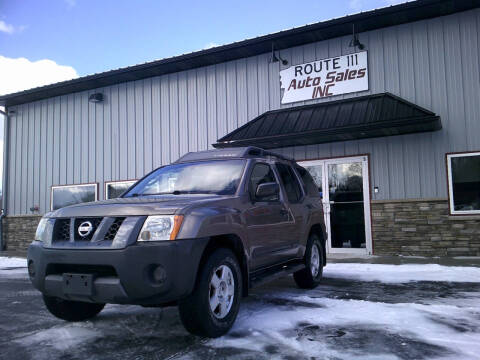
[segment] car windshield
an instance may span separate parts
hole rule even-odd
[[[169,165],[158,169],[150,174],[133,187],[124,197],[130,197],[154,195],[175,194],[207,194],[230,195],[235,194],[241,178],[245,164],[245,160],[217,160],[213,161],[207,161]]]

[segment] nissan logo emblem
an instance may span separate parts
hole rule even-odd
[[[78,228],[78,234],[82,237],[86,237],[92,232],[93,228],[93,226],[91,222],[90,221],[86,221],[82,223],[81,223],[79,227]]]

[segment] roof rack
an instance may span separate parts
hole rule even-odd
[[[267,151],[261,148],[253,146],[246,147],[235,147],[218,149],[201,151],[197,152],[190,152],[184,155],[174,162],[176,163],[180,163],[203,160],[226,158],[238,158],[261,157],[274,157],[280,159],[289,161],[293,161],[293,159],[284,156],[270,151]]]
[[[277,153],[265,150],[261,148],[253,146],[250,146],[245,148],[245,156],[260,157],[275,157],[281,159],[291,161],[295,161],[291,158],[289,158]]]

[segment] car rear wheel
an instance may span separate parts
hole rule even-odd
[[[201,269],[197,281],[194,291],[188,298],[179,302],[179,309],[181,321],[186,329],[192,334],[214,338],[221,336],[228,332],[232,326],[237,316],[239,310],[242,288],[242,276],[238,262],[233,252],[227,249],[218,249],[211,254]]]
[[[100,303],[92,303],[76,301],[65,300],[57,297],[53,297],[45,295],[44,294],[43,299],[45,304],[50,313],[56,317],[68,321],[82,321],[93,318],[101,312],[106,304]]]
[[[296,283],[300,288],[304,288],[309,289],[316,287],[321,281],[323,275],[324,257],[323,247],[318,236],[316,234],[312,234],[310,237],[308,242],[304,260],[305,262],[305,268],[294,273],[294,279]]]

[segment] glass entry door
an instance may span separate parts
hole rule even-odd
[[[370,210],[368,171],[368,160],[367,156],[298,162],[310,172],[318,187],[323,202],[325,221],[328,237],[328,252],[367,254],[371,254],[372,250],[371,241]]]

